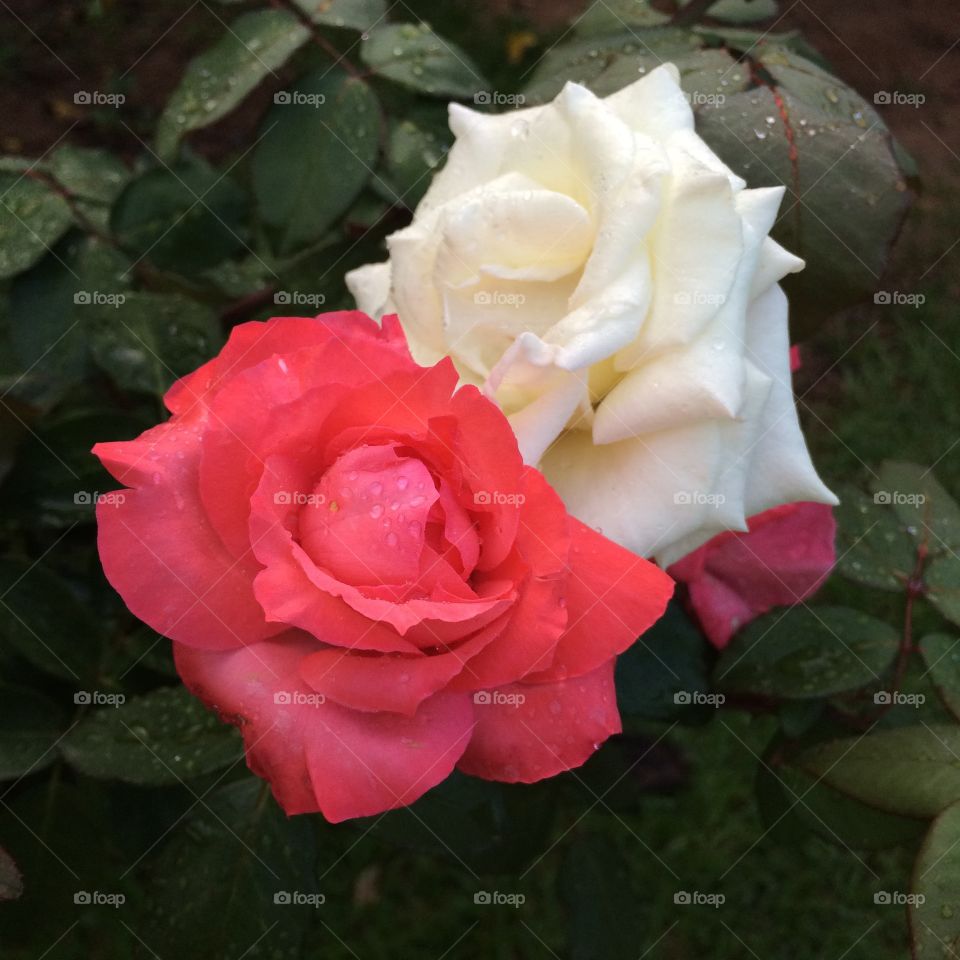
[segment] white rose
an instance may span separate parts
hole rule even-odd
[[[616,541],[667,566],[724,529],[745,530],[747,517],[779,504],[797,501],[837,502],[815,472],[801,434],[790,383],[786,298],[776,281],[804,264],[769,238],[784,188],[751,189],[718,159],[694,130],[694,118],[673,66],[663,67],[604,100],[570,82],[551,104],[493,116],[451,104],[450,123],[457,140],[408,227],[388,238],[390,260],[353,271],[346,279],[361,309],[371,314],[398,311],[416,360],[426,364],[451,355],[463,380],[479,386],[507,412],[527,463],[539,465],[574,515]]]

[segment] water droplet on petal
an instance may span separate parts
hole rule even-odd
[[[517,119],[511,125],[510,132],[513,137],[520,139],[526,139],[529,135],[529,122],[523,119]]]

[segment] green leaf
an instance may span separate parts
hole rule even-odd
[[[620,848],[606,836],[580,832],[567,847],[558,876],[558,886],[568,920],[568,947],[566,953],[570,960],[635,960],[643,935],[636,899],[631,890],[628,864]]]
[[[872,482],[877,502],[890,504],[903,526],[919,542],[923,543],[931,555],[960,550],[960,507],[933,475],[930,468],[911,463],[887,461],[881,466],[879,477]]]
[[[603,3],[591,4],[572,24],[574,35],[587,37],[613,34],[650,27],[663,25],[669,22],[669,16],[656,10],[648,0],[604,0]]]
[[[800,737],[813,727],[819,719],[823,711],[824,703],[819,700],[786,700],[778,708],[778,718],[783,735],[789,738],[796,738]]]
[[[728,24],[701,24],[692,27],[693,31],[704,39],[708,47],[723,46],[726,50],[751,52],[760,46],[775,46],[789,50],[828,70],[830,66],[807,41],[799,30],[790,30],[772,32],[764,29],[759,25],[755,28]]]
[[[840,503],[835,514],[838,525],[838,569],[845,577],[863,585],[883,590],[903,592],[917,564],[916,545],[893,511],[852,487],[839,490]]]
[[[296,4],[313,22],[327,26],[365,31],[372,29],[376,23],[386,15],[387,9],[386,0],[293,0]]]
[[[11,277],[27,269],[39,260],[64,234],[73,222],[73,215],[65,199],[46,185],[30,177],[5,174],[0,176],[0,279]]]
[[[169,168],[151,170],[129,184],[116,203],[111,216],[112,229],[122,244],[139,258],[147,258],[158,267],[188,275],[198,273],[224,260],[244,246],[243,232],[247,211],[247,196],[231,179],[200,161],[177,163]]]
[[[960,639],[946,634],[930,634],[923,638],[919,645],[930,676],[942,701],[953,716],[960,720]]]
[[[698,132],[729,166],[753,187],[787,185],[787,192],[773,237],[808,263],[804,271],[784,281],[793,306],[809,326],[837,308],[875,290],[892,241],[909,202],[906,184],[893,154],[891,135],[873,107],[851,89],[812,62],[783,47],[758,46],[754,72],[766,78],[766,84],[737,93],[728,93],[723,101],[696,107]]]
[[[378,103],[368,84],[339,70],[322,69],[300,79],[294,92],[285,94],[287,102],[277,102],[268,114],[252,162],[253,186],[261,218],[276,233],[278,251],[284,255],[314,242],[349,206],[371,176],[378,151]]]
[[[747,77],[746,68],[736,63],[731,55],[724,50],[705,50],[701,48],[702,38],[684,29],[667,26],[655,29],[614,33],[605,36],[580,39],[551,48],[540,61],[524,93],[528,103],[542,103],[555,98],[568,80],[587,85],[597,96],[605,97],[636,81],[666,62],[673,62],[680,74],[680,85],[687,94],[701,98],[709,94],[728,94],[744,88]]]
[[[672,719],[687,712],[695,693],[706,693],[710,687],[705,665],[703,637],[687,616],[679,602],[671,601],[663,617],[617,660],[615,673],[618,703],[623,713],[655,720]]]
[[[795,762],[797,766],[833,787],[878,809],[910,817],[927,818],[935,816],[947,806],[960,798],[960,726],[923,724],[829,742],[802,753]]]
[[[9,155],[7,156],[0,156],[0,174],[22,174],[28,171],[42,172],[46,172],[48,168],[47,164],[44,160],[32,158]]]
[[[6,489],[12,503],[23,510],[17,514],[28,522],[54,528],[63,528],[79,523],[95,523],[97,502],[101,495],[117,486],[90,452],[95,443],[106,438],[113,440],[132,439],[155,423],[155,413],[149,418],[104,405],[91,408],[64,404],[54,413],[47,416],[34,428],[31,436],[23,445],[17,465]]]
[[[87,326],[92,354],[96,363],[122,388],[131,391],[147,391],[162,395],[176,379],[189,373],[216,353],[223,341],[216,317],[210,309],[197,301],[176,295],[134,292],[127,294],[118,305],[95,304],[88,307]]]
[[[111,659],[105,666],[104,675],[118,678],[118,682],[136,667],[147,668],[168,678],[176,678],[177,674],[173,657],[172,644],[170,640],[158,634],[144,624],[138,623],[127,633],[116,639],[109,652]]]
[[[954,556],[945,556],[934,560],[927,569],[924,576],[927,592],[926,596],[939,612],[953,623],[960,625],[960,559]]]
[[[97,620],[72,592],[66,582],[40,564],[9,560],[0,561],[0,640],[34,666],[59,678],[76,683],[87,682],[96,670],[101,640],[101,629]]]
[[[385,171],[399,202],[412,209],[419,203],[431,183],[431,174],[441,166],[452,141],[452,135],[447,124],[445,110],[422,110],[415,113],[411,111],[402,119],[392,119],[385,157]]]
[[[245,296],[264,287],[273,285],[275,278],[269,266],[258,257],[252,255],[240,260],[228,260],[204,272],[203,279],[209,282],[219,291],[229,297],[237,298]]]
[[[19,778],[42,769],[51,764],[57,757],[55,746],[62,730],[63,710],[47,698],[29,689],[5,685],[0,685],[0,780]],[[2,891],[2,858],[0,858],[0,900],[4,899]]]
[[[775,612],[758,619],[738,634],[723,652],[717,664],[715,678],[720,689],[790,699],[804,699],[824,697],[877,682],[896,655],[899,645],[899,633],[884,622],[855,610],[839,607],[816,607],[796,606],[785,612]]]
[[[235,729],[221,722],[183,687],[159,688],[146,695],[131,698],[120,706],[99,708],[79,723],[62,742],[62,753],[75,768],[90,776],[149,786],[179,783],[234,763],[243,755],[239,735]]]
[[[712,19],[738,24],[753,23],[776,16],[778,12],[778,5],[776,0],[719,0],[709,8],[707,15]]]
[[[359,243],[354,239],[341,239],[335,234],[324,238],[316,244],[275,265],[281,277],[275,283],[278,293],[274,296],[281,297],[281,292],[288,295],[292,304],[294,292],[302,305],[299,312],[340,309],[354,309],[354,301],[343,280],[346,272],[367,263],[381,255],[382,251],[371,243]],[[277,306],[271,306],[269,316],[276,312]]]
[[[909,923],[914,956],[928,956],[956,960],[960,960],[960,803],[955,803],[940,813],[933,822],[917,857],[911,887],[912,899],[908,901]]]
[[[789,767],[773,765],[766,761],[758,766],[756,785],[758,805],[765,827],[770,829],[774,841],[803,843],[804,837],[813,832],[829,842],[842,847],[868,851],[881,850],[907,843],[921,836],[924,830],[923,822],[875,809],[822,783],[812,783],[807,775]]]
[[[289,10],[255,10],[240,16],[229,25],[227,31],[216,45],[192,60],[158,121],[156,139],[158,155],[168,161],[174,158],[180,141],[185,134],[213,123],[234,109],[259,83],[285,63],[309,38],[310,31]]]
[[[56,401],[65,389],[83,378],[88,368],[87,348],[82,329],[74,312],[74,297],[82,283],[75,261],[75,246],[67,239],[30,270],[16,277],[11,286],[9,309],[10,341],[18,372],[4,388],[27,401],[42,405]]]
[[[443,97],[468,98],[488,84],[466,53],[456,45],[438,35],[425,23],[417,24],[386,24],[375,27],[363,42],[361,48],[361,59],[379,75],[418,92]]]
[[[305,817],[287,818],[270,797],[265,784],[250,777],[216,791],[197,806],[150,866],[148,873],[150,894],[143,936],[146,942],[163,943],[169,956],[189,957],[193,960],[221,960],[225,957],[243,957],[247,960],[285,960],[301,956],[300,943],[306,927],[318,910],[301,898],[318,895],[313,877],[316,845],[310,820]]]
[[[51,156],[49,162],[49,172],[59,185],[77,198],[109,205],[117,198],[130,178],[130,172],[122,161],[106,150],[85,148],[68,145],[58,148]]]

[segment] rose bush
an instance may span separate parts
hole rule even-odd
[[[799,501],[836,502],[813,469],[799,426],[788,371],[787,301],[777,281],[804,265],[769,237],[784,189],[746,189],[745,181],[722,163],[694,130],[694,116],[672,66],[664,66],[603,100],[572,82],[548,105],[491,116],[451,104],[450,123],[457,140],[408,227],[388,237],[389,261],[354,270],[347,280],[361,309],[375,313],[398,309],[416,359],[428,363],[450,354],[463,381],[480,386],[508,414],[526,461],[540,466],[574,515],[626,547],[669,565],[723,530],[745,530],[748,517],[780,504]]]
[[[340,312],[315,319],[283,318],[237,326],[219,355],[173,386],[164,399],[173,417],[134,440],[97,444],[94,452],[125,487],[122,503],[98,507],[100,556],[108,578],[137,616],[175,642],[176,666],[189,689],[243,731],[250,768],[267,779],[288,814],[320,810],[332,822],[409,804],[455,768],[488,779],[531,782],[576,766],[620,726],[613,685],[614,658],[660,616],[673,589],[667,575],[568,516],[561,501],[537,471],[524,465],[506,418],[473,386],[456,390],[458,375],[449,360],[424,370],[413,362],[396,319],[384,318],[382,329],[362,314]]]

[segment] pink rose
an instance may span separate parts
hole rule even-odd
[[[749,518],[749,532],[723,532],[671,566],[668,571],[675,579],[687,585],[689,603],[711,642],[722,649],[738,629],[774,607],[798,603],[808,598],[822,585],[835,563],[835,542],[836,526],[831,506],[805,502],[779,506]]]
[[[582,764],[600,742],[620,729],[613,682],[614,659],[660,616],[673,589],[666,574],[572,519],[539,472],[523,465],[511,427],[498,409],[471,386],[461,388],[449,359],[427,369],[413,363],[396,318],[385,318],[382,329],[361,313],[334,313],[314,319],[284,318],[236,327],[219,356],[173,386],[164,399],[173,416],[134,441],[97,444],[95,454],[128,489],[123,503],[98,508],[100,554],[107,576],[135,614],[174,642],[177,667],[187,687],[243,732],[250,769],[268,780],[287,813],[320,811],[333,822],[409,804],[457,768],[472,775],[506,781],[532,782]]]

